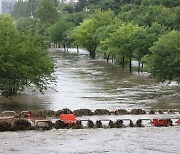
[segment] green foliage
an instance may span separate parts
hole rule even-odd
[[[159,24],[167,26],[173,29],[178,27],[179,23],[175,21],[177,19],[178,13],[179,12],[174,11],[174,9],[167,8],[163,6],[144,6],[142,5],[138,7],[127,11],[122,12],[119,14],[119,18],[126,22],[132,21],[140,25],[143,25],[150,26],[155,22],[159,23]]]
[[[26,18],[31,17],[31,18],[35,17],[35,11],[37,7],[38,3],[39,5],[39,0],[30,0],[26,1],[17,1],[14,6],[13,11],[11,13],[12,16],[17,19],[19,18],[26,17]]]
[[[61,42],[63,45],[67,44],[68,40],[68,36],[71,34],[68,34],[68,32],[73,26],[74,28],[74,24],[63,19],[61,19],[49,28],[49,34],[51,41],[57,43],[57,42]]]
[[[127,57],[129,58],[133,57],[133,51],[139,46],[137,45],[136,47],[137,40],[135,39],[138,39],[138,32],[139,34],[140,30],[142,31],[143,27],[139,27],[138,25],[135,25],[131,23],[127,23],[129,24],[123,24],[113,33],[111,35],[106,41],[106,43],[108,46],[108,50],[115,53],[115,54],[120,55],[123,57]]]
[[[43,24],[51,25],[55,23],[59,17],[58,17],[59,15],[57,10],[53,2],[49,0],[42,0],[38,5],[36,11],[36,15],[40,20]]]
[[[37,20],[33,19],[29,18],[31,19],[27,18],[20,18],[20,19],[16,21],[16,28],[20,33],[24,33],[28,31],[34,34],[35,32],[36,34],[36,26],[38,22]]]
[[[15,3],[12,13],[11,13],[14,18],[27,17],[28,17],[27,11],[28,9],[28,3],[23,1],[17,1],[19,2]]]
[[[64,14],[63,17],[68,21],[73,23],[77,26],[79,26],[80,23],[85,19],[89,17],[89,13],[84,11],[80,12],[79,12],[71,14]]]
[[[15,95],[20,92],[24,90],[28,86],[35,86],[42,92],[47,86],[50,81],[52,81],[52,74],[54,65],[46,50],[46,47],[42,38],[37,35],[25,34],[20,34],[15,28],[13,19],[7,16],[0,15],[0,43],[1,41],[0,48],[0,64],[1,62],[0,69],[0,90],[4,96],[8,96]]]
[[[180,32],[174,30],[169,33],[160,37],[156,43],[154,43],[154,46],[150,48],[150,51],[153,53],[148,56],[147,61],[148,66],[150,67],[153,74],[157,77],[159,81],[167,81],[165,80],[172,81],[176,81],[180,82]]]
[[[109,50],[108,49],[108,44],[106,42],[107,38],[108,40],[112,32],[113,34],[119,27],[120,26],[121,26],[123,22],[117,19],[115,22],[109,25],[105,26],[103,26],[97,29],[95,36],[100,43],[99,44],[97,50],[100,53],[104,53],[109,55],[114,53],[113,52]]]
[[[152,44],[157,41],[160,36],[166,33],[167,30],[168,32],[167,28],[157,23],[152,23],[152,26],[150,27],[144,27],[140,29],[136,33],[134,36],[134,41],[133,41],[136,47],[135,47],[133,52],[134,56],[134,58],[140,62],[143,62],[143,57],[147,55],[148,53],[149,55],[149,48],[154,45]]]
[[[75,28],[73,36],[78,44],[82,45],[85,48],[90,52],[90,56],[91,58],[95,58],[95,55],[96,49],[99,43],[99,40],[97,38],[95,34],[96,34],[97,29],[103,26],[106,26],[112,23],[113,23],[114,17],[114,16],[113,12],[109,10],[110,11],[103,11],[97,10],[96,13],[91,16],[90,17],[90,18],[83,21],[79,26]]]

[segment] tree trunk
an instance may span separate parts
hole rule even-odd
[[[64,51],[66,51],[66,47],[67,46],[63,45]]]
[[[142,62],[141,68],[141,72],[143,72],[144,63]]]
[[[79,48],[77,44],[77,53],[79,53]]]
[[[125,57],[122,57],[122,67],[124,70],[125,64]]]
[[[91,59],[95,59],[96,54],[95,53],[95,49],[94,51],[90,51],[90,57]]]
[[[109,53],[107,56],[107,62],[109,62]]]
[[[131,61],[132,61],[130,56],[129,60],[129,64],[130,72],[132,72],[132,68]]]
[[[140,64],[141,64],[139,60],[138,65],[138,74],[140,71]]]

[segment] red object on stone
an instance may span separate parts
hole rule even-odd
[[[168,126],[169,124],[168,120],[166,119],[154,119],[151,121],[152,125],[157,126]]]
[[[32,114],[31,114],[30,110],[27,114],[27,117],[30,118]]]
[[[75,115],[73,114],[61,114],[60,116],[60,120],[64,122],[66,124],[73,124],[77,122],[77,119]]]

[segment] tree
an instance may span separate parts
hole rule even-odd
[[[167,26],[173,29],[177,27],[178,22],[176,23],[175,19],[178,14],[179,13],[173,10],[174,9],[167,8],[163,6],[158,6],[154,5],[146,6],[142,5],[138,7],[127,11],[122,12],[119,14],[119,18],[124,21],[127,22],[133,21],[134,22],[137,24],[141,25],[150,26],[155,22],[159,23],[159,24]]]
[[[33,35],[29,34],[20,34],[15,28],[13,19],[8,16],[0,15],[0,43],[1,41],[0,48],[0,64],[1,62],[0,69],[0,90],[3,96],[8,96],[15,95],[20,92],[24,90],[28,86],[35,86],[42,92],[46,89],[48,84],[53,80],[52,74],[54,66],[52,59],[48,55],[44,41],[36,34]]]
[[[91,16],[90,17],[90,18],[84,20],[79,26],[75,28],[74,33],[73,35],[77,43],[78,43],[88,50],[90,53],[90,58],[95,58],[96,53],[96,49],[99,43],[96,36],[95,37],[96,31],[97,29],[103,26],[109,25],[109,24],[113,23],[114,18],[114,14],[113,12],[109,10],[110,11],[105,11],[97,10],[96,13]]]
[[[97,29],[95,35],[95,36],[100,43],[99,44],[97,48],[97,52],[98,52],[102,54],[102,53],[104,54],[104,58],[106,58],[108,62],[109,60],[110,55],[115,56],[115,55],[114,51],[112,51],[108,50],[108,45],[106,44],[106,40],[110,37],[111,33],[113,33],[120,27],[123,22],[117,19],[116,22],[113,23],[109,25],[105,26],[103,26]]]
[[[19,1],[15,3],[13,10],[11,13],[14,18],[27,17],[28,17],[27,11],[28,7],[28,3],[24,1]]]
[[[49,32],[50,40],[55,43],[60,43],[64,45],[66,45],[67,41],[66,43],[68,36],[68,30],[70,30],[74,25],[74,24],[63,19],[61,19],[49,28]]]
[[[36,11],[36,15],[40,20],[43,24],[51,25],[55,23],[57,20],[59,15],[57,10],[56,9],[55,5],[52,1],[48,0],[42,0],[38,5]]]
[[[125,23],[127,24],[122,24],[115,32],[110,35],[110,37],[104,42],[107,44],[109,52],[110,51],[112,51],[118,55],[120,55],[122,58],[122,65],[124,69],[124,64],[125,58],[128,58],[129,60],[130,73],[132,70],[131,63],[133,56],[133,52],[137,49],[138,51],[138,49],[141,44],[137,43],[137,40],[140,39],[141,39],[138,34],[140,32],[141,34],[144,30],[144,28],[134,24],[130,23]],[[138,42],[140,42],[139,40]]]
[[[166,27],[161,25],[157,23],[152,23],[152,26],[150,27],[143,27],[141,28],[135,33],[133,41],[135,45],[135,47],[133,53],[135,59],[138,60],[139,64],[138,68],[138,72],[140,72],[140,64],[142,64],[141,71],[143,71],[144,57],[145,56],[150,53],[149,49],[152,45],[153,47],[153,43],[156,42],[161,35],[167,33],[165,32],[169,30]]]
[[[16,28],[20,33],[24,33],[28,31],[32,33],[36,33],[37,29],[36,31],[36,26],[38,22],[39,21],[34,19],[28,18],[20,18],[20,19],[16,21]]]
[[[150,48],[150,50],[152,53],[148,56],[147,61],[147,63],[153,74],[158,80],[163,82],[164,81],[168,80],[169,81],[175,81],[180,82],[180,32],[174,30],[169,33],[160,37],[156,43]]]

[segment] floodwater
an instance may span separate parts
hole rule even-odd
[[[77,54],[75,50],[71,48],[70,52],[65,52],[50,49],[50,53],[56,62],[56,70],[55,74],[57,79],[57,83],[50,86],[43,96],[36,91],[27,90],[26,93],[20,96],[8,98],[0,97],[0,110],[21,110],[48,109],[58,110],[64,108],[76,109],[83,108],[88,108],[93,110],[98,108],[113,109],[119,109],[121,108],[129,110],[133,108],[141,108],[146,110],[153,109],[180,109],[180,90],[179,86],[173,85],[157,84],[148,73],[137,74],[135,71],[131,74],[126,70],[123,71],[119,66],[114,66],[111,64],[101,60],[91,60],[90,61],[86,51],[80,50],[80,54]],[[166,127],[156,127],[149,126],[142,128],[138,128],[100,129],[85,129],[77,130],[71,129],[44,131],[31,131],[9,132],[0,132],[0,154],[31,154],[41,154],[45,153],[50,154],[124,154],[128,154],[132,153],[137,154],[168,154],[172,153],[176,154],[180,154],[180,126]],[[98,119],[105,118],[117,118],[116,116],[113,117],[109,116],[103,117],[97,116],[95,117],[81,117],[84,118],[94,118]],[[137,119],[141,117],[128,115],[130,119]],[[174,117],[174,115],[157,115],[159,116]],[[149,115],[143,115],[147,118],[154,118]],[[179,113],[175,117],[180,118]],[[124,118],[124,116],[119,116],[118,118]]]
[[[154,81],[148,73],[142,73],[132,72],[132,74],[129,73],[128,69],[122,70],[120,66],[114,66],[102,59],[90,60],[88,55],[86,51],[80,50],[79,54],[76,53],[76,49],[70,49],[70,52],[64,52],[56,49],[56,50],[51,49],[50,53],[54,59],[56,64],[56,70],[55,72],[57,84],[51,85],[44,95],[39,94],[36,90],[27,90],[25,94],[16,97],[6,98],[0,96],[0,110],[20,110],[49,109],[58,110],[64,108],[76,109],[83,108],[95,109],[99,108],[112,109],[117,109],[121,108],[128,109],[137,108],[150,109],[180,109],[180,86],[169,85],[165,84],[159,84]]]
[[[42,132],[35,131],[17,132],[12,133],[6,132],[0,133],[0,140],[1,142],[0,153],[5,154],[45,154],[43,153],[52,154],[127,154],[176,154],[180,154],[180,131],[179,127],[164,127],[160,128],[152,127],[145,127],[143,128],[133,128],[111,129],[93,129],[71,130],[54,130]]]

